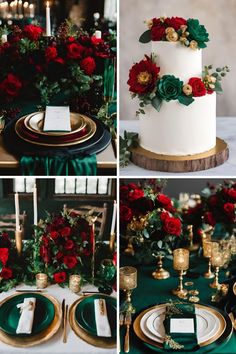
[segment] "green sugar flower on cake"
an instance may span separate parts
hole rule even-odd
[[[174,76],[172,75],[164,75],[157,83],[157,93],[160,98],[168,102],[169,101],[178,99],[178,98],[182,93],[183,82]]]
[[[199,21],[196,19],[188,19],[187,22],[187,30],[189,34],[188,37],[188,41],[193,41],[197,42],[198,48],[205,48],[207,47],[205,42],[208,42],[209,40],[209,35],[206,30],[206,28],[202,25],[200,25]]]

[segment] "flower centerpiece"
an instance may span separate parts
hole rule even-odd
[[[39,26],[30,24],[21,29],[17,26],[11,26],[8,30],[8,42],[0,42],[0,105],[5,107],[19,104],[22,99],[32,100],[36,100],[38,104],[45,105],[51,103],[64,103],[78,105],[78,100],[82,111],[85,105],[88,106],[90,98],[96,103],[99,89],[102,93],[103,85],[104,64],[106,59],[112,59],[115,57],[114,40],[114,34],[108,33],[104,34],[102,38],[99,38],[73,26],[67,21],[60,26],[55,36],[47,37],[43,36],[43,29]],[[98,103],[97,112],[103,103]],[[92,96],[96,93],[96,97]]]
[[[32,266],[32,272],[35,274],[42,272],[47,274],[51,282],[57,283],[62,285],[68,282],[69,275],[74,274],[80,274],[91,270],[91,258],[95,240],[93,227],[89,220],[89,216],[80,216],[72,211],[71,213],[65,212],[58,215],[53,215],[49,214],[45,220],[41,220],[35,229],[35,241],[33,245]]]
[[[150,186],[141,187],[133,183],[128,183],[130,184],[121,186],[120,191],[120,210],[121,232],[124,238],[128,240],[128,245],[124,253],[132,254],[141,259],[147,260],[149,258],[172,253],[173,249],[179,247],[184,240],[182,229],[182,224],[181,219],[170,198],[164,194],[157,190],[153,190]]]

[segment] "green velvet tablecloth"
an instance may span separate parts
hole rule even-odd
[[[153,305],[170,300],[170,299],[174,300],[179,299],[171,294],[171,290],[178,286],[178,278],[176,273],[172,267],[172,261],[168,260],[164,260],[164,267],[170,271],[171,277],[164,280],[157,280],[153,279],[151,274],[155,270],[155,266],[150,266],[136,265],[132,258],[125,257],[121,257],[121,266],[132,265],[136,267],[138,271],[138,287],[133,291],[132,298],[132,302],[136,309],[137,313],[146,308]],[[193,281],[195,285],[187,289],[198,289],[199,291],[200,302],[217,307],[217,304],[211,303],[211,295],[215,292],[209,286],[213,279],[206,279],[201,276],[199,278],[193,279],[184,277],[184,283],[187,281]],[[132,329],[130,333],[130,354],[146,354],[153,353],[155,352],[149,349],[137,338]],[[236,353],[236,336],[235,331],[228,342],[220,345],[213,349],[210,353],[219,354],[223,353],[226,354]],[[191,257],[191,271],[202,274],[207,270],[207,263],[203,259],[195,257]],[[121,347],[123,351],[125,329],[124,325],[121,330]],[[195,353],[204,353],[204,347]],[[221,271],[220,281],[224,275]],[[184,353],[176,350],[176,353]],[[163,350],[162,353],[169,353]]]

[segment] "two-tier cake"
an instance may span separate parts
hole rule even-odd
[[[138,113],[140,121],[140,132],[139,137],[140,145],[145,153],[140,166],[153,169],[152,164],[148,167],[143,159],[149,151],[153,160],[157,153],[157,159],[175,161],[186,161],[211,157],[211,164],[198,164],[199,168],[191,163],[190,170],[204,169],[215,166],[225,161],[228,156],[228,149],[222,140],[216,138],[216,93],[222,93],[221,83],[222,79],[229,70],[228,67],[218,68],[214,71],[211,65],[207,66],[202,71],[202,50],[209,40],[207,31],[196,19],[190,19],[186,20],[178,17],[167,18],[161,17],[147,21],[148,30],[144,32],[140,38],[140,43],[151,43],[151,47],[144,59],[134,65],[130,70],[128,84],[133,97],[139,97],[139,108]],[[157,169],[164,170],[169,170],[168,165],[165,169],[157,164]],[[223,152],[224,158],[219,158],[219,152]],[[189,166],[182,170],[189,170]],[[177,170],[181,169],[178,165]]]

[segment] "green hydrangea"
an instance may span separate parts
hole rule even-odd
[[[158,81],[157,86],[157,93],[160,98],[166,101],[176,100],[182,93],[183,82],[174,76],[172,75],[165,75]]]
[[[206,30],[206,28],[202,25],[200,25],[199,21],[196,19],[188,19],[187,22],[187,30],[189,33],[188,39],[189,41],[194,40],[198,43],[198,47],[201,48],[205,48],[206,46],[205,42],[208,42],[209,40],[209,35]]]

